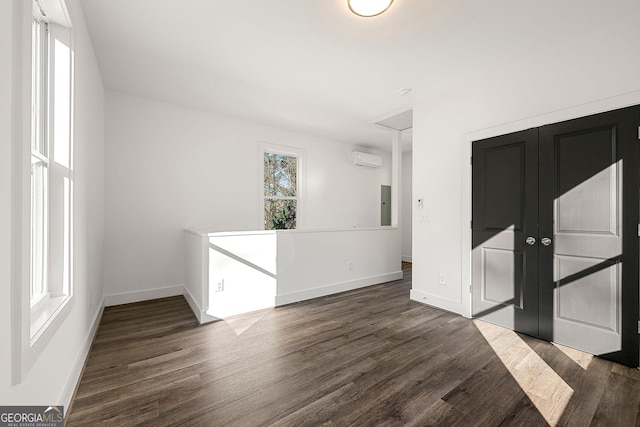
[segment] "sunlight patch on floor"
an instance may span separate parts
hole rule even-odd
[[[238,337],[263,318],[270,310],[263,310],[257,312],[223,318],[222,319]]]
[[[558,344],[553,343],[551,344],[573,361],[584,370],[588,370],[589,367],[595,356],[592,355],[579,350],[578,350]]]
[[[557,425],[573,394],[573,389],[534,351],[512,330],[505,334],[505,329],[479,320],[473,320],[476,326],[512,376],[540,413],[551,426]]]

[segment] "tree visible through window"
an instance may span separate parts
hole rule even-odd
[[[295,156],[269,152],[264,152],[264,223],[265,229],[271,230],[276,229],[296,229],[296,217],[298,205],[298,158]]]

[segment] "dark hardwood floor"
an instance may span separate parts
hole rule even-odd
[[[640,372],[605,360],[410,301],[411,265],[404,263],[405,279],[393,282],[198,326],[184,298],[178,297],[106,308],[68,417],[66,426],[128,425],[159,426],[351,426],[437,425],[482,426],[514,425],[639,426]]]

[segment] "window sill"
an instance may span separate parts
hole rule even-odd
[[[32,346],[40,337],[70,299],[70,296],[65,295],[56,297],[46,296],[42,302],[37,305],[31,312],[30,337]]]

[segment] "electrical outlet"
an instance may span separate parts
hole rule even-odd
[[[216,292],[220,292],[224,291],[224,279],[220,279],[222,280],[217,283]]]
[[[446,278],[445,274],[441,273],[440,272],[439,278],[439,282],[441,285],[445,285],[446,283]]]
[[[347,268],[350,271],[354,270],[353,269],[353,261],[348,261]]]

